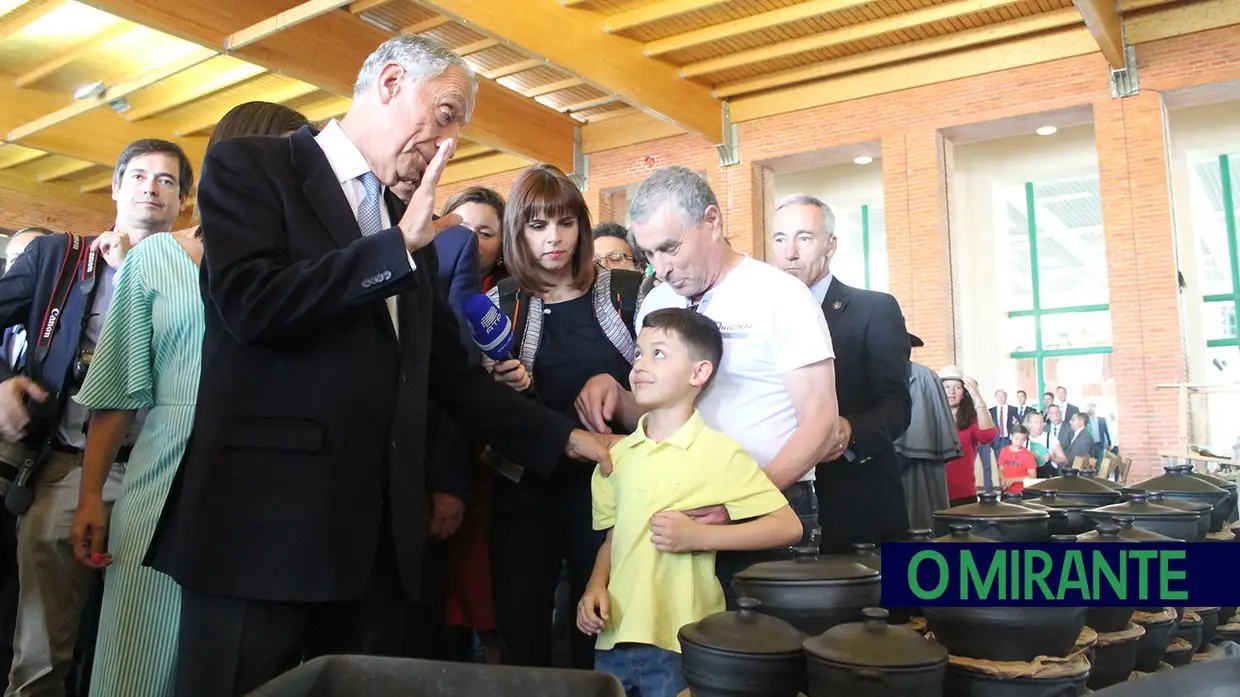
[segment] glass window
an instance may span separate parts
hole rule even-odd
[[[1035,183],[1032,187],[1033,210],[1037,229],[1037,258],[1041,309],[1048,309],[1107,303],[1109,298],[1107,279],[1101,203],[1097,176],[1044,183]]]
[[[885,220],[881,206],[862,205],[859,209],[836,211],[836,224],[837,246],[835,255],[831,263],[831,273],[849,286],[887,292],[889,284],[889,274],[886,249]]]
[[[1036,352],[1035,316],[1025,315],[1008,318],[1005,333],[1005,346],[1008,353]]]
[[[1236,201],[1236,165],[1231,164],[1231,158],[1210,157],[1193,162],[1190,168],[1190,190],[1193,227],[1197,240],[1198,281],[1203,295],[1233,294],[1226,210],[1229,201]],[[1232,196],[1225,198],[1223,188],[1223,171],[1224,161],[1231,172]]]
[[[1111,345],[1111,319],[1109,311],[1093,311],[1043,315],[1041,319],[1042,325],[1042,339],[1043,349],[1048,351],[1068,349],[1095,348],[1103,348]]]
[[[1233,339],[1237,338],[1237,321],[1234,300],[1225,302],[1205,302],[1202,320],[1204,336],[1208,341],[1212,340]]]
[[[1044,369],[1046,390],[1051,390],[1061,384],[1069,390],[1068,401],[1083,410],[1090,404],[1096,404],[1095,413],[1104,416],[1117,412],[1117,401],[1115,397],[1115,384],[1112,366],[1112,357],[1109,353],[1088,355],[1050,356],[1044,358]]]

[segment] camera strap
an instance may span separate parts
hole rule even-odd
[[[76,283],[80,280],[83,291],[88,297],[92,296],[98,271],[97,253],[95,249],[87,249],[88,245],[86,238],[70,233],[64,257],[39,332],[35,338],[34,360],[27,362],[27,371],[30,378],[36,382],[42,382],[43,362],[49,351],[59,325],[62,314],[69,295]]]

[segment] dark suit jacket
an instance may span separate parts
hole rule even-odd
[[[481,367],[469,367],[454,314],[435,289],[436,255],[429,246],[413,253],[416,269],[411,268],[400,230],[396,226],[364,238],[330,165],[308,126],[286,138],[246,137],[217,143],[205,158],[198,199],[205,250],[201,277],[206,313],[202,368],[193,434],[166,505],[149,562],[191,591],[228,597],[289,602],[346,601],[360,597],[371,578],[382,525],[390,525],[403,584],[412,599],[419,593],[427,526],[425,459],[428,397],[459,423],[468,424],[505,456],[537,472],[548,473],[560,457],[573,426],[565,417],[532,406],[522,395],[495,382]],[[384,300],[391,295],[399,298],[399,341]],[[389,192],[386,202],[393,221],[401,218],[404,206]]]
[[[892,442],[906,431],[911,417],[910,370],[910,345],[904,319],[896,299],[888,294],[851,288],[834,278],[822,305],[834,345],[836,385],[840,413],[852,425],[855,462],[843,458],[817,466],[816,476],[823,536],[822,551],[829,553],[850,552],[853,543],[879,543],[904,539],[909,525],[899,465]]]
[[[1004,410],[1006,413],[1005,423],[1006,422],[1005,434],[1010,437],[1012,427],[1017,423],[1017,409],[1013,406],[1009,405],[1005,405]],[[997,428],[1000,417],[998,413],[998,405],[989,408],[990,414]]]
[[[1069,402],[1064,406],[1061,405],[1061,410],[1064,423],[1070,423],[1071,417],[1079,412],[1079,408]]]
[[[1064,449],[1067,462],[1065,468],[1072,468],[1077,457],[1081,456],[1092,457],[1092,450],[1094,445],[1094,441],[1088,428],[1084,428],[1074,439],[1069,429],[1067,439],[1068,442],[1064,445]]]
[[[35,238],[8,272],[0,276],[0,327],[8,328],[20,325],[27,327],[27,336],[30,343],[27,360],[32,359],[35,336],[43,329],[45,315],[68,248],[69,238],[68,234],[56,234]],[[80,336],[87,297],[78,290],[77,281],[68,296],[55,335],[43,364],[43,382],[45,386],[58,391],[62,389],[78,356]],[[6,354],[0,362],[0,383],[22,372],[9,365]],[[91,237],[84,242],[89,245]]]
[[[1027,416],[1034,411],[1033,407],[1027,405],[1023,407],[1014,407],[1018,421],[1022,424]]]
[[[458,226],[441,232],[433,241],[438,267],[436,283],[437,292],[448,301],[460,325],[462,345],[469,354],[471,363],[480,364],[481,353],[473,341],[462,312],[462,305],[466,298],[481,292],[481,277],[476,235],[466,227]],[[457,423],[436,408],[428,424],[427,484],[429,491],[447,493],[465,501],[469,499],[472,449]]]
[[[473,340],[462,311],[462,305],[466,298],[481,292],[480,260],[476,235],[468,228],[457,226],[441,232],[433,242],[438,264],[436,286],[442,296],[447,299],[458,319],[462,341],[472,360],[480,361],[481,354]]]

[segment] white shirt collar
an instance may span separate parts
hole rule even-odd
[[[833,280],[833,274],[828,273],[824,278],[811,286],[811,291],[821,305],[824,301]]]
[[[323,151],[340,184],[360,177],[372,169],[361,152],[349,138],[337,120],[333,119],[314,138]]]

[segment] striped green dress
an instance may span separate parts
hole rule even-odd
[[[180,588],[171,578],[142,565],[193,426],[205,321],[196,265],[171,234],[161,233],[148,238],[129,252],[118,275],[111,305],[86,381],[75,399],[89,408],[99,410],[149,410],[127,466],[123,486],[110,518],[108,549],[114,562],[106,571],[103,605],[92,675],[91,697],[170,697],[173,693],[180,613]]]

